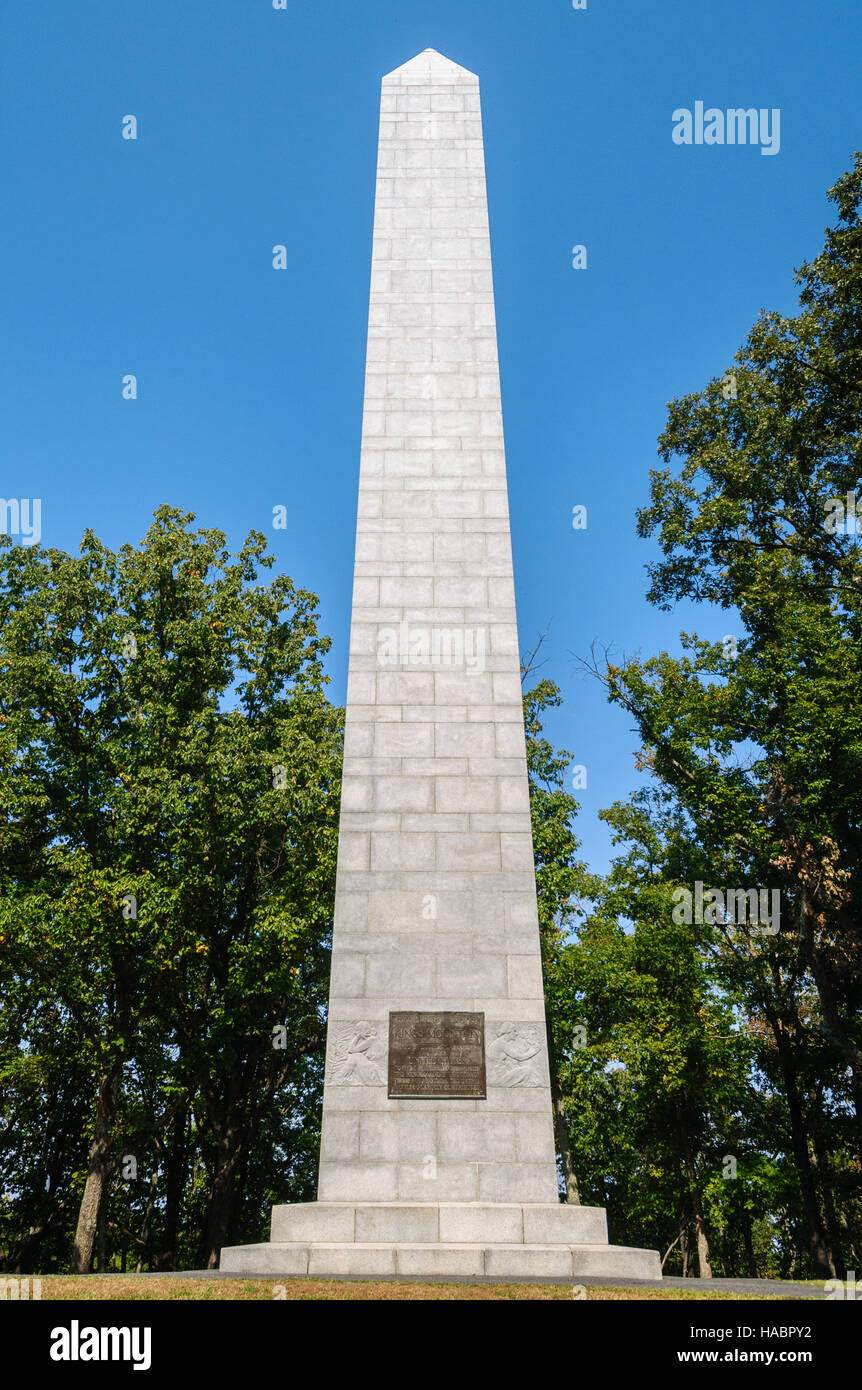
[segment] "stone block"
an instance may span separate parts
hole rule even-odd
[[[479,1163],[478,1168],[478,1199],[487,1202],[498,1201],[506,1203],[517,1201],[524,1203],[552,1203],[557,1196],[556,1165],[517,1163]]]
[[[369,1243],[314,1245],[309,1248],[308,1273],[310,1277],[332,1276],[348,1276],[385,1277],[397,1274],[395,1248],[391,1245],[373,1245]]]
[[[437,1151],[441,1160],[462,1159],[482,1159],[490,1161],[516,1161],[515,1117],[511,1115],[479,1113],[467,1115],[456,1112],[440,1113],[437,1123]]]
[[[556,1151],[552,1117],[549,1110],[547,1113],[519,1114],[513,1117],[515,1127],[516,1149],[516,1156],[519,1161],[533,1163],[556,1162]]]
[[[395,1244],[414,1243],[436,1243],[439,1237],[438,1207],[434,1205],[424,1206],[407,1204],[388,1206],[357,1206],[356,1211],[356,1240],[364,1242],[383,1242]]]
[[[468,1162],[458,1163],[427,1162],[420,1164],[402,1162],[397,1165],[398,1200],[425,1204],[445,1202],[474,1202],[479,1197],[477,1164]]]
[[[573,1277],[577,1278],[598,1277],[626,1280],[631,1279],[660,1281],[662,1277],[660,1259],[657,1251],[617,1246],[584,1246],[572,1246]]]
[[[515,1278],[550,1279],[572,1277],[572,1252],[567,1248],[522,1245],[508,1246],[490,1246],[485,1249],[484,1274],[507,1280]]]
[[[312,1242],[343,1242],[352,1243],[356,1237],[355,1207],[351,1205],[328,1205],[321,1203],[307,1203],[276,1206],[272,1207],[271,1240],[274,1244]]]
[[[355,1160],[360,1157],[359,1134],[359,1113],[343,1113],[327,1111],[323,1116],[321,1138],[320,1154],[322,1158],[332,1162]],[[290,1239],[298,1239],[303,1237],[294,1236]],[[375,1157],[379,1155],[369,1155]]]
[[[509,954],[508,959],[508,992],[510,998],[541,998],[543,994],[543,983],[540,957],[536,954]]]
[[[484,1274],[484,1250],[480,1247],[447,1247],[435,1245],[396,1246],[396,1259],[397,1271],[401,1276],[428,1277],[473,1277]]]
[[[386,757],[409,757],[414,756],[429,757],[433,755],[435,734],[435,727],[431,724],[412,721],[408,723],[394,722],[379,723],[374,727],[373,744],[375,755]]]
[[[492,1243],[521,1243],[523,1232],[523,1221],[522,1208],[518,1205],[486,1204],[475,1203],[471,1204],[441,1204],[439,1208],[439,1238],[442,1243],[476,1243],[484,1245]]]
[[[310,1249],[307,1245],[278,1245],[270,1243],[235,1247],[223,1247],[220,1253],[219,1269],[223,1272],[237,1274],[307,1275]]]
[[[433,810],[435,790],[433,779],[412,776],[404,772],[400,777],[382,776],[374,779],[368,788],[376,809],[397,812],[429,812]],[[387,729],[395,726],[387,724]]]
[[[529,1244],[607,1245],[607,1224],[605,1210],[598,1208],[558,1203],[548,1206],[523,1206],[524,1240]]]
[[[417,1111],[412,1112],[376,1113],[362,1115],[359,1136],[359,1157],[364,1160],[411,1160],[422,1164],[427,1157],[438,1154],[437,1116],[434,1111]]]
[[[434,994],[434,979],[435,957],[397,955],[392,957],[368,957],[366,975],[368,995],[387,998],[415,996],[428,996]]]
[[[435,865],[442,868],[447,867],[466,869],[481,873],[492,872],[501,868],[500,836],[489,832],[457,835],[439,834],[435,835]]]
[[[365,973],[366,959],[364,955],[341,949],[332,952],[330,991],[332,996],[362,996],[366,993]]]
[[[398,1165],[393,1162],[362,1162],[347,1164],[326,1162],[322,1160],[319,1169],[318,1195],[321,1202],[392,1202],[402,1195],[398,1191]]]
[[[480,956],[447,954],[438,958],[436,982],[437,995],[442,1000],[456,996],[486,994],[504,994],[506,990],[506,975],[507,957],[501,954],[495,955],[484,954]]]

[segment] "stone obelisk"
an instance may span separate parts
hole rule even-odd
[[[337,880],[318,1203],[274,1208],[271,1244],[222,1251],[222,1269],[305,1274],[532,1275],[624,1274],[659,1277],[656,1253],[608,1247],[604,1211],[560,1204],[553,1130],[515,607],[479,86],[476,76],[430,49],[383,78]]]

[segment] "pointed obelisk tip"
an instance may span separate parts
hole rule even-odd
[[[478,80],[477,75],[457,64],[432,48],[428,48],[383,77],[384,84],[418,86],[455,85],[467,83],[476,84]]]

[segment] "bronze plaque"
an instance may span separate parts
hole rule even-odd
[[[389,1033],[388,1098],[486,1098],[484,1014],[460,1012],[391,1012]]]

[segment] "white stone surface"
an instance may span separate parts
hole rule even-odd
[[[383,78],[376,194],[338,874],[319,1198],[323,1201],[555,1201],[557,1190],[522,711],[479,89],[475,75],[430,50]],[[486,1013],[490,1053],[488,1101],[388,1101],[385,1058],[376,1045],[355,1060],[344,1029],[354,1023],[386,1030],[390,1010],[476,1010]],[[538,1044],[528,1065],[506,1055],[507,1037],[515,1053],[525,1025]],[[537,1091],[525,1104],[523,1088]]]
[[[384,78],[382,88],[336,897],[318,1203],[274,1207],[271,1244],[223,1249],[222,1270],[276,1274],[574,1277],[579,1273],[661,1277],[657,1252],[608,1248],[604,1211],[561,1205],[558,1198],[515,609],[479,86],[474,75],[429,49]],[[403,1010],[483,1012],[488,1082],[486,1099],[388,1099],[389,1013]]]
[[[315,1203],[275,1206],[272,1218],[272,1238],[275,1243],[420,1243],[506,1245],[607,1245],[606,1213],[600,1208],[562,1205],[558,1202],[545,1204],[461,1203],[424,1204],[405,1201],[380,1203]]]
[[[469,1215],[456,1219],[459,1235],[476,1229],[479,1239],[420,1241],[408,1238],[401,1241],[367,1239],[350,1241],[274,1241],[267,1245],[228,1248],[222,1251],[221,1268],[223,1272],[295,1276],[384,1278],[394,1276],[515,1279],[520,1278],[573,1279],[596,1277],[659,1281],[661,1274],[658,1252],[601,1244],[541,1243],[522,1240],[487,1239],[487,1225],[481,1215],[471,1229]],[[512,1209],[500,1206],[493,1215],[499,1228],[499,1217]],[[398,1228],[408,1230],[406,1218]],[[385,1227],[382,1214],[376,1218]]]

